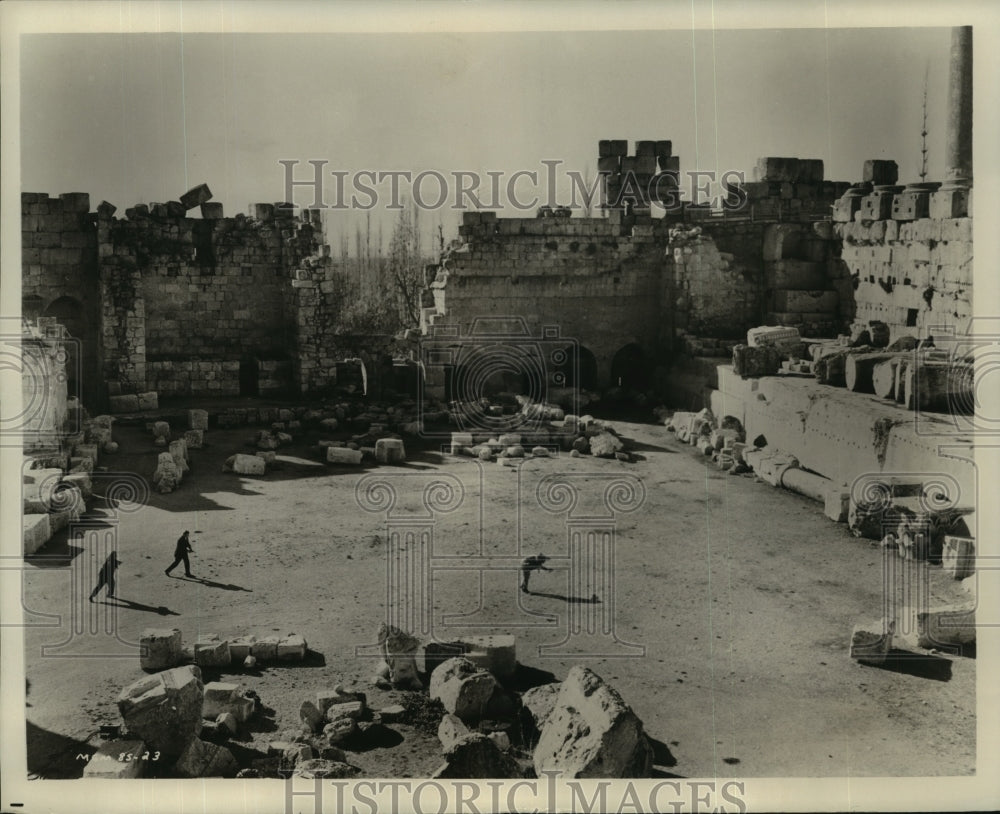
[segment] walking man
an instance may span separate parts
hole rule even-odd
[[[189,531],[186,530],[178,540],[175,549],[173,563],[165,570],[165,574],[169,576],[172,570],[183,561],[185,569],[185,575],[189,577],[193,576],[191,572],[188,552],[193,552],[189,539]]]
[[[525,558],[522,562],[520,567],[522,579],[521,584],[521,592],[529,593],[528,586],[531,572],[535,570],[552,571],[543,565],[548,559],[543,553],[539,555]]]
[[[116,582],[115,575],[117,568],[122,562],[117,558],[117,552],[112,552],[106,559],[100,571],[97,584],[89,596],[89,600],[92,604],[96,596],[103,586],[107,585],[107,597],[115,598]]]

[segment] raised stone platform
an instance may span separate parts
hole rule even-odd
[[[828,478],[835,483],[850,485],[862,476],[875,474],[905,476],[944,483],[950,498],[967,507],[976,505],[976,481],[972,440],[959,438],[954,425],[947,414],[916,414],[891,401],[818,383],[815,379],[781,375],[742,380],[729,364],[717,366],[718,389],[706,389],[704,399],[719,420],[728,415],[738,418],[745,428],[748,442],[763,434],[769,445],[793,454],[803,467]],[[948,478],[953,478],[959,493],[954,496]]]

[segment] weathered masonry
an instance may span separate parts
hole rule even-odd
[[[85,403],[99,410],[108,396],[154,391],[162,395],[224,396],[306,393],[333,383],[337,361],[364,348],[373,360],[392,352],[388,338],[359,339],[336,336],[340,303],[329,247],[324,243],[318,211],[304,211],[297,217],[289,204],[255,204],[249,216],[223,217],[222,205],[208,200],[212,193],[202,184],[175,202],[130,207],[123,218],[114,217],[116,207],[104,202],[92,213],[87,193],[67,193],[54,198],[38,193],[22,194],[23,314],[29,321],[39,316],[54,317],[70,334],[70,392],[80,392]],[[193,207],[199,206],[201,218],[187,217]]]

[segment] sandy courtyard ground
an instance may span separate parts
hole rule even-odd
[[[882,669],[855,664],[846,649],[854,623],[881,615],[882,551],[825,518],[818,504],[745,477],[727,475],[656,424],[613,422],[644,459],[631,463],[585,457],[529,460],[519,470],[410,448],[407,466],[370,468],[395,484],[400,513],[418,508],[426,482],[440,472],[458,476],[465,489],[463,504],[434,525],[434,555],[467,558],[470,570],[441,571],[433,579],[434,634],[445,640],[457,632],[514,633],[526,684],[562,679],[572,665],[584,662],[614,686],[637,713],[657,745],[657,773],[662,776],[794,776],[961,775],[975,772],[975,658],[944,655]],[[179,627],[188,643],[200,634],[301,633],[313,651],[301,666],[268,666],[251,674],[234,667],[222,675],[257,691],[269,711],[233,751],[244,762],[285,728],[298,726],[298,705],[321,689],[358,682],[376,708],[404,696],[370,686],[375,661],[354,656],[356,647],[372,643],[386,614],[386,519],[359,507],[354,489],[364,470],[320,464],[305,434],[279,453],[280,469],[256,479],[221,473],[222,460],[242,448],[254,428],[208,431],[209,447],[191,452],[192,470],[176,493],[152,496],[138,512],[118,512],[119,599],[87,605],[88,585],[71,590],[90,553],[58,537],[25,572],[25,606],[32,612],[62,615],[62,626],[27,628],[29,770],[38,777],[79,777],[84,764],[77,756],[99,746],[98,725],[121,723],[115,703],[119,690],[143,675],[136,657],[106,632],[76,634],[58,653],[43,657],[40,650],[69,638],[70,620],[115,628],[122,640],[134,642],[145,627]],[[577,599],[565,568],[533,577],[531,596],[518,593],[516,571],[490,571],[480,583],[475,557],[567,553],[567,516],[542,510],[535,493],[539,478],[558,472],[576,475],[582,500],[602,495],[609,476],[627,473],[640,478],[647,494],[639,511],[616,516],[614,625],[619,639],[645,648],[642,657],[583,659],[538,652],[566,637],[569,610]],[[348,755],[369,777],[427,776],[442,762],[437,740],[399,723],[396,741]],[[122,452],[102,464],[150,477],[158,451],[141,428],[115,427]],[[164,576],[178,535],[192,531],[194,580]],[[938,567],[927,567],[933,594],[947,601],[957,595]],[[482,628],[445,626],[441,614],[462,614]],[[110,516],[99,499],[96,516]]]

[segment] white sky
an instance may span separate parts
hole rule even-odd
[[[376,34],[34,34],[21,37],[21,190],[47,192],[88,191],[94,206],[104,198],[123,210],[134,203],[173,200],[194,184],[206,182],[231,215],[253,203],[285,200],[283,159],[299,159],[298,179],[311,177],[310,159],[328,160],[327,170],[492,171],[542,170],[541,159],[562,160],[566,170],[595,171],[599,138],[671,139],[683,170],[745,170],[748,178],[759,155],[824,158],[827,179],[858,181],[865,158],[893,158],[899,163],[901,181],[918,179],[924,76],[928,75],[929,179],[943,174],[949,29],[945,28],[875,29],[816,29]],[[313,195],[299,189],[294,202],[309,205]],[[328,204],[335,200],[332,177],[323,192]],[[424,195],[435,198],[438,185],[428,181]]]

